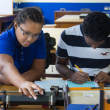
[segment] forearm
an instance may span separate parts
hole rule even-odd
[[[4,75],[0,74],[0,83],[7,85],[13,85],[7,81],[3,76]]]
[[[2,68],[2,73],[3,77],[7,80],[7,82],[12,84],[13,85],[14,85],[19,88],[21,84],[22,84],[26,81],[20,74],[17,69],[13,64],[9,63],[10,64],[5,65],[3,69]]]
[[[69,69],[66,65],[60,64],[56,64],[56,68],[59,73],[64,77],[68,79],[70,79],[71,75],[75,73]]]
[[[24,78],[29,81],[32,81],[39,80],[43,74],[43,72],[41,72],[35,69],[30,69],[30,70],[22,74],[21,74],[23,78]]]
[[[41,74],[37,71],[32,69],[20,75],[22,76],[22,77],[29,81],[32,81],[39,80],[42,75],[43,74]],[[0,81],[2,84],[9,85],[13,85],[7,81],[3,76],[4,75],[0,74]]]

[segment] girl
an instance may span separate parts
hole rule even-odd
[[[44,71],[45,67],[46,52],[46,48],[44,36],[42,29],[41,31],[43,24],[43,20],[42,16],[40,12],[34,8],[25,8],[20,12],[10,27],[4,32],[0,35],[0,78],[0,82],[4,84],[11,85],[11,84],[14,85],[19,88],[19,92],[22,93],[23,93],[29,97],[33,96],[34,99],[38,98],[35,96],[33,89],[37,89],[42,95],[43,93],[40,87],[33,83],[33,81],[38,80],[42,75]]]

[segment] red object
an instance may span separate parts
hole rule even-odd
[[[104,53],[100,53],[103,55],[108,55],[106,54],[110,52],[108,52]]]
[[[42,105],[42,108],[46,108],[50,106],[47,105]]]

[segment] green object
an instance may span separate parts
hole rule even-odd
[[[98,87],[98,84],[96,82],[92,81],[88,81],[82,84],[73,83],[72,81],[67,81],[68,87]]]

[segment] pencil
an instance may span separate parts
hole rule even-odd
[[[83,72],[75,63],[76,68],[82,72],[83,74]],[[89,81],[91,81],[90,77],[89,79],[88,77]]]

